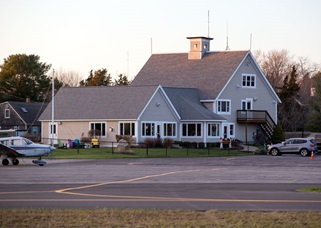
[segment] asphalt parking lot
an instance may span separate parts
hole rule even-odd
[[[200,158],[161,158],[90,160],[46,159],[47,165],[41,167],[32,164],[31,160],[25,158],[19,166],[0,167],[0,208],[22,207],[43,208],[95,208],[99,207],[116,208],[128,208],[195,209],[204,210],[211,209],[236,210],[321,210],[321,193],[299,193],[296,189],[311,187],[321,187],[321,156],[315,156],[315,160],[297,155],[285,155],[276,157],[265,155],[261,156],[212,157]]]

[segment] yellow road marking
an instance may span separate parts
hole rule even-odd
[[[201,171],[199,170],[185,170],[181,171],[176,171],[164,173],[151,175],[144,176],[130,179],[117,181],[107,182],[95,184],[83,186],[76,187],[63,189],[57,190],[54,192],[61,193],[65,193],[68,191],[77,190],[82,189],[95,187],[107,185],[123,183],[127,183],[136,181],[141,180],[157,177],[165,176],[170,175],[181,173],[194,172]]]
[[[46,192],[60,193],[65,194],[77,196],[92,197],[98,197],[100,198],[88,199],[90,198],[70,199],[43,199],[39,198],[35,199],[0,199],[0,202],[110,202],[114,201],[143,202],[164,201],[173,202],[178,202],[182,201],[187,202],[211,202],[250,203],[321,203],[321,200],[280,200],[274,199],[270,200],[258,199],[237,199],[201,198],[171,197],[145,196],[140,196],[108,195],[73,192],[73,190],[77,190],[96,187],[106,185],[116,184],[123,183],[128,183],[140,180],[177,174],[182,173],[196,172],[203,171],[209,171],[207,170],[215,171],[227,169],[228,168],[211,168],[213,169],[195,170],[187,170],[175,171],[158,174],[150,175],[123,180],[117,181],[107,182],[95,184],[57,190],[49,191],[32,191],[10,192],[0,192],[1,195],[10,194],[28,194]]]

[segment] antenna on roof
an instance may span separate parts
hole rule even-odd
[[[227,22],[227,31],[226,38],[227,40],[226,41],[227,43],[226,50],[230,50],[228,43],[228,20]]]
[[[208,39],[210,36],[210,14],[208,9]]]

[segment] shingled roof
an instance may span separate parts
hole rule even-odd
[[[172,87],[195,88],[200,89],[200,99],[215,99],[245,57],[250,52],[246,51],[225,51],[221,52],[207,52],[200,60],[188,60],[188,53],[164,54],[153,54],[135,78],[131,84],[131,86],[154,85],[158,85]]]
[[[163,89],[179,115],[182,121],[186,120],[190,121],[211,120],[211,121],[216,120],[221,121],[226,119],[214,113],[209,110],[200,102],[199,93],[199,89],[187,88],[178,88],[164,87]]]
[[[37,120],[40,115],[46,107],[47,105],[47,103],[34,102],[23,102],[11,101],[6,102],[11,105],[11,106],[22,119],[27,125],[31,125],[37,123]]]
[[[104,86],[100,87],[96,86],[90,87],[64,87],[59,90],[55,97],[55,120],[129,120],[137,119],[140,114],[156,90],[158,86],[131,86],[133,87],[125,86],[116,87],[112,86]],[[42,120],[50,120],[52,107],[50,103],[39,119]]]

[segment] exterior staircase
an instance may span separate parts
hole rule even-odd
[[[273,133],[276,126],[276,124],[269,114],[266,110],[237,110],[237,123],[254,124],[259,124],[262,129],[266,135],[269,139],[271,138]]]

